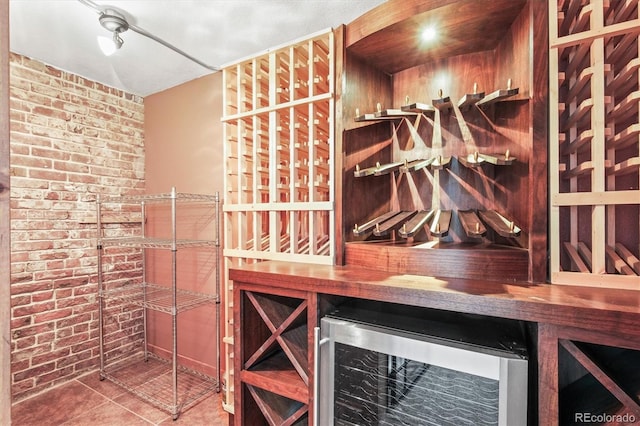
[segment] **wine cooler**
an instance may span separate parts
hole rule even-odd
[[[320,354],[318,424],[347,426],[358,425],[440,425],[527,425],[527,389],[528,363],[522,328],[518,322],[500,320],[476,321],[470,318],[439,311],[420,311],[417,315],[406,315],[377,309],[374,304],[372,309],[365,307],[345,307],[322,319],[318,345]]]

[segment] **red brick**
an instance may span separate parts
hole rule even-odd
[[[18,372],[13,375],[14,379],[14,382],[20,381],[29,378],[36,378],[41,375],[53,371],[55,368],[55,362],[50,362],[50,363],[42,365],[19,372]]]
[[[32,304],[28,306],[22,307],[17,307],[12,310],[12,317],[18,317],[40,313],[52,310],[55,306],[55,302],[50,301],[44,303]]]
[[[67,173],[56,171],[48,170],[30,169],[29,173],[29,177],[35,179],[42,179],[52,181],[66,181],[68,176]]]
[[[56,367],[59,369],[75,365],[82,361],[89,359],[91,356],[90,352],[85,351],[72,355],[63,357],[57,360]]]
[[[33,320],[31,316],[25,316],[21,317],[12,317],[10,324],[11,329],[17,329],[32,324]]]
[[[117,194],[144,191],[144,107],[141,98],[83,78],[11,52],[11,72],[10,89],[11,115],[12,191],[10,203],[12,219],[11,290],[13,306],[11,319],[12,339],[13,396],[20,399],[97,367],[97,326],[95,229],[89,224],[80,224],[87,215],[87,204],[98,194]],[[117,309],[118,321],[110,321],[108,328],[118,352],[124,353],[136,348],[132,340],[141,339],[139,314],[123,314]],[[141,279],[140,255],[123,251],[111,259],[135,270],[114,272],[111,276],[120,281]],[[118,226],[112,226],[112,235],[133,235],[132,229],[118,230]]]
[[[32,297],[33,302],[43,302],[41,301],[51,300],[53,297],[53,291],[45,291],[47,292],[42,292],[32,293],[31,297]]]
[[[58,379],[66,377],[70,377],[74,372],[74,368],[72,367],[68,367],[61,369],[57,369],[47,374],[43,374],[39,375],[36,379],[36,383],[40,384],[41,383],[47,383],[54,382]]]
[[[32,295],[22,295],[15,297],[11,297],[11,307],[15,307],[23,305],[27,305],[31,303],[32,297]]]
[[[59,329],[66,327],[72,327],[77,324],[90,322],[92,319],[91,313],[86,313],[79,315],[74,315],[71,317],[64,319],[62,319],[56,322],[56,327]]]
[[[12,155],[11,160],[12,164],[14,164],[26,167],[39,168],[43,168],[50,169],[54,163],[50,159],[38,157],[30,156],[22,156]]]
[[[13,280],[12,278],[11,293],[13,295],[22,294],[46,290],[53,289],[53,282],[49,281],[45,282],[31,282],[29,279],[29,282],[22,282],[18,280]],[[33,275],[28,274],[30,278]]]
[[[71,345],[80,343],[87,340],[89,336],[88,333],[79,333],[81,334],[76,334],[71,336],[56,340],[55,345],[57,347],[62,347],[71,346]]]
[[[35,323],[40,323],[47,322],[58,319],[63,318],[69,317],[72,313],[72,309],[64,309],[62,310],[52,310],[51,312],[47,312],[35,315]]]
[[[40,355],[35,356],[31,359],[32,365],[35,366],[53,361],[55,362],[58,358],[60,358],[68,356],[70,352],[70,348],[59,349],[54,351],[50,351]]]

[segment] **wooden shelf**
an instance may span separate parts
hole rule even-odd
[[[373,234],[378,237],[385,236],[394,231],[402,227],[403,224],[418,212],[412,211],[404,211],[397,214],[383,222],[376,223],[376,224],[373,230]]]
[[[363,169],[359,169],[359,165],[356,165],[356,169],[354,171],[354,176],[359,178],[373,175],[376,176],[381,176],[393,173],[398,170],[406,164],[403,162],[393,162],[395,163],[382,164],[378,163],[374,166]]]
[[[579,1],[575,1],[571,2],[564,2],[567,8],[564,10],[560,9],[560,14],[558,17],[558,30],[560,35],[567,35],[584,31],[589,28],[584,26],[588,24],[588,18],[591,14],[592,8]]]
[[[451,109],[453,105],[449,96],[445,97],[441,97],[437,99],[432,100],[432,103],[433,107],[441,111],[447,111]]]
[[[519,92],[519,88],[509,89],[500,89],[493,92],[484,97],[484,98],[475,104],[479,107],[485,107],[495,103],[503,101],[518,94]]]
[[[633,157],[611,166],[606,169],[608,175],[615,176],[620,176],[631,173],[637,172],[640,168],[640,157]]]
[[[563,179],[569,179],[579,177],[592,172],[594,167],[592,161],[586,161],[571,169],[565,171],[562,175]]]
[[[399,211],[390,211],[379,216],[369,221],[362,225],[355,225],[353,229],[353,234],[356,236],[361,236],[371,232],[375,229],[376,225],[383,223],[388,220],[392,218],[400,213]]]
[[[401,106],[401,111],[406,112],[426,114],[433,115],[436,109],[431,105],[423,103],[414,103],[405,105]]]
[[[626,91],[624,87],[630,83],[637,84],[637,79],[633,79],[636,73],[640,67],[640,58],[635,58],[624,66],[621,70],[619,70],[615,76],[608,84],[606,88],[607,93],[612,93],[618,91]]]
[[[479,157],[489,164],[501,166],[506,165],[511,165],[516,159],[514,156],[510,155],[510,151],[508,150],[504,153],[487,154],[479,153]]]
[[[563,246],[566,253],[570,258],[572,267],[571,270],[586,273],[590,272],[589,268],[586,265],[582,259],[579,255],[576,249],[569,243],[565,242]]]
[[[430,166],[435,160],[435,158],[431,158],[429,159],[422,159],[410,161],[406,161],[398,170],[402,173],[409,173],[417,171]]]
[[[618,255],[617,251],[614,247],[610,246],[606,246],[606,257],[608,262],[610,262],[613,268],[618,274],[627,275],[637,275],[631,266],[627,264],[623,258]]]
[[[464,211],[458,211],[458,217],[467,237],[472,238],[478,238],[482,237],[486,235],[487,231],[484,225],[477,215],[475,211],[469,210]]]
[[[485,92],[479,92],[477,93],[465,94],[457,103],[458,108],[462,110],[468,108],[473,105],[475,105],[482,100],[485,96]]]
[[[506,165],[511,165],[516,159],[515,157],[511,156],[508,150],[504,153],[488,154],[483,154],[476,151],[472,154],[465,156],[458,157],[458,161],[466,167],[471,168],[475,168],[480,166],[486,163],[489,164],[501,166]]]
[[[506,218],[494,210],[483,210],[478,212],[483,221],[494,231],[502,237],[511,238],[518,237],[521,233],[520,227],[516,226],[514,222]]]
[[[359,122],[370,121],[393,120],[398,120],[403,119],[407,117],[413,117],[417,113],[409,111],[405,111],[401,109],[383,109],[385,110],[380,110],[373,113],[366,113],[362,115],[357,115],[354,119],[354,121]]]
[[[449,166],[451,161],[451,157],[445,157],[439,156],[435,158],[434,159],[430,165],[431,169],[436,170],[440,170],[445,168]]]
[[[577,99],[584,99],[590,96],[587,96],[590,91],[590,86],[591,78],[593,74],[593,68],[589,67],[581,71],[578,77],[571,87],[569,87],[569,91],[563,101],[565,104],[569,104]]]
[[[573,126],[580,127],[584,126],[583,120],[591,118],[589,114],[594,104],[593,99],[587,99],[582,102],[574,112],[570,114],[568,110],[565,110],[564,117],[561,117],[561,122],[565,124],[560,128],[563,132],[567,131]]]
[[[566,144],[566,143],[562,145],[562,154],[566,155],[580,152],[582,148],[588,147],[591,142],[593,138],[593,130],[589,129],[582,132],[573,140]]]
[[[397,119],[411,116],[415,116],[416,114],[412,112],[408,112],[401,109],[386,109],[374,113],[375,119]]]
[[[560,209],[550,209],[551,280],[557,284],[604,285],[614,288],[634,287],[633,277],[624,277],[633,270],[614,249],[620,241],[637,250],[637,207],[640,202],[622,192],[637,189],[637,184],[629,184],[640,168],[637,150],[629,149],[637,144],[640,131],[638,120],[640,93],[638,89],[639,52],[637,47],[638,33],[633,21],[638,19],[637,2],[586,2],[579,0],[563,0],[549,3],[549,14],[558,14],[558,34],[550,34],[550,69],[559,76],[550,78],[550,122],[555,129],[551,137],[551,155],[551,187],[557,192],[551,195],[551,200],[563,198]],[[583,200],[592,200],[589,206]]]
[[[309,394],[307,385],[300,377],[297,372],[291,365],[287,357],[282,353],[277,353],[248,370],[241,371],[241,379],[245,382],[255,386],[264,387],[268,384],[270,388],[277,389],[279,394],[296,401],[304,403],[308,403]]]
[[[484,157],[480,157],[479,153],[476,151],[475,153],[467,155],[468,156],[459,156],[458,159],[459,162],[466,167],[471,168],[473,168],[481,166],[485,161]]]
[[[404,223],[398,232],[399,236],[403,238],[411,238],[420,232],[423,231],[433,217],[436,212],[432,210],[427,211],[421,211],[417,212],[410,220]]]
[[[640,135],[640,124],[636,123],[628,127],[614,136],[608,140],[608,148],[617,149],[623,149],[628,147],[638,142],[638,138]]]
[[[633,59],[634,51],[633,47],[637,42],[637,31],[629,31],[618,38],[611,38],[611,48],[607,57],[606,55],[606,63],[613,64],[629,64]]]
[[[638,110],[638,105],[640,101],[640,89],[630,94],[623,100],[614,106],[614,107],[608,115],[606,120],[613,121],[618,121],[623,122],[628,119],[635,115],[637,119],[639,111]]]
[[[452,213],[450,210],[437,210],[434,218],[431,224],[430,230],[430,234],[435,237],[441,238],[448,235]]]

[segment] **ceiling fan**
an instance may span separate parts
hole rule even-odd
[[[77,0],[81,3],[91,8],[99,14],[98,20],[102,26],[113,34],[112,39],[112,44],[108,46],[116,50],[122,47],[124,41],[119,35],[129,29],[135,32],[157,42],[162,45],[198,64],[203,67],[212,71],[219,71],[219,68],[207,64],[203,62],[164,40],[137,26],[128,22],[123,14],[112,8],[102,8],[91,0]]]

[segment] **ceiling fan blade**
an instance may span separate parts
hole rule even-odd
[[[122,24],[127,24],[122,31],[129,29],[154,41],[168,48],[203,67],[212,71],[219,71],[219,68],[214,66],[209,65],[201,61],[166,41],[158,37],[138,26],[130,23],[122,15]],[[97,12],[101,16],[105,14],[105,11],[110,12],[117,12],[111,10],[103,9],[91,0],[77,0],[86,6],[91,8]]]
[[[209,65],[205,63],[185,52],[179,48],[160,38],[145,30],[137,25],[129,24],[129,29],[135,32],[153,40],[162,45],[187,58],[203,67],[208,69],[212,71],[218,71],[221,70],[217,67]]]
[[[103,12],[103,10],[95,3],[90,0],[78,0],[79,2],[92,9],[95,11],[97,12],[95,13],[102,14]]]

